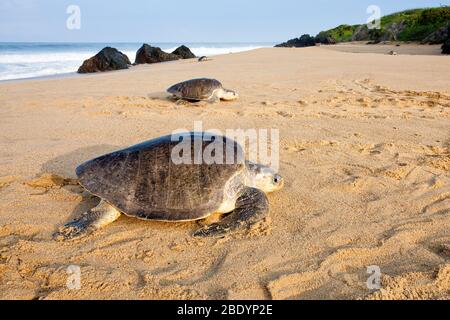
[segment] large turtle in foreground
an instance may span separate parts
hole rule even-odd
[[[222,83],[215,79],[201,78],[198,79],[193,79],[178,83],[174,85],[167,89],[167,92],[171,93],[175,98],[191,101],[202,101],[217,102],[221,100],[229,101],[238,99],[238,94],[234,91],[223,88]]]
[[[220,136],[213,136],[203,132],[199,133],[185,133],[178,136],[170,135],[139,144],[126,149],[111,153],[89,161],[78,167],[76,171],[80,184],[88,191],[101,199],[100,205],[84,213],[81,217],[63,226],[55,235],[57,240],[67,240],[82,237],[118,219],[122,214],[144,220],[167,221],[176,222],[202,220],[214,214],[225,215],[219,222],[208,225],[196,231],[193,236],[220,236],[229,231],[248,228],[266,217],[270,208],[266,194],[281,189],[284,180],[269,167],[245,161],[242,148],[236,141]]]

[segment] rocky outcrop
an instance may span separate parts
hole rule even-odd
[[[396,22],[392,23],[386,27],[386,29],[383,33],[380,39],[377,40],[384,41],[397,41],[399,36],[401,32],[405,30],[407,24],[403,21],[399,21],[401,22]]]
[[[450,39],[450,25],[439,28],[435,31],[426,37],[422,42],[424,44],[439,44],[444,43],[449,37]]]
[[[320,32],[315,38],[315,42],[321,44],[329,45],[332,44],[336,44],[336,40],[332,37],[326,33],[324,32]]]
[[[145,43],[137,52],[136,57],[136,64],[149,64],[163,62],[178,60],[180,59],[180,56],[171,53],[167,53],[163,51],[158,47],[153,47]]]
[[[91,73],[109,71],[127,69],[131,63],[127,56],[116,49],[110,47],[106,47],[100,51],[97,55],[85,61],[82,65],[78,70],[78,73]]]
[[[367,41],[370,39],[369,30],[367,26],[368,25],[360,25],[355,31],[352,36],[351,40],[354,41]]]
[[[196,58],[196,57],[191,51],[189,48],[183,45],[179,47],[174,51],[171,53],[178,56],[182,58],[180,59],[189,59]]]
[[[320,32],[315,38],[315,43],[326,44],[354,41],[370,41],[370,44],[374,44],[387,41],[418,42],[436,44],[445,42],[449,35],[450,7],[446,6],[441,6],[434,8],[412,9],[388,15],[381,18],[381,23],[379,28],[374,28],[370,29],[367,24],[356,24],[354,25],[342,24],[334,28]],[[309,35],[305,35],[300,38],[290,40],[287,42],[277,45],[277,47],[301,47],[313,45]]]
[[[304,47],[315,46],[316,42],[314,37],[313,37],[308,34],[304,34],[306,35],[303,35],[299,38],[292,39],[284,43],[279,44],[274,47]]]
[[[385,41],[397,41],[400,34],[407,26],[402,22],[397,22],[399,23],[394,22],[386,26],[385,29],[369,29],[366,25],[362,25],[358,26],[351,37],[351,41],[370,41],[370,44],[374,44],[379,43]]]
[[[450,54],[450,38],[448,39],[447,39],[445,43],[442,46],[442,54]]]

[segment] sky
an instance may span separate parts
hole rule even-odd
[[[365,23],[370,15],[366,11],[369,5],[376,5],[380,7],[382,16],[388,14],[406,9],[444,5],[450,5],[450,0],[394,0],[310,0],[306,1],[294,0],[228,0],[224,1],[210,0],[130,0],[122,1],[98,0],[0,0],[0,42],[142,42],[146,41],[159,42],[274,42],[283,41],[308,33],[314,35],[321,31],[343,24]],[[66,12],[69,5],[77,5],[80,10],[80,28],[67,28],[67,20],[72,16]]]

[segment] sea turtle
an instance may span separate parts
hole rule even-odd
[[[211,60],[206,56],[201,56],[198,60],[198,62],[205,62]]]
[[[224,89],[222,85],[218,80],[205,78],[199,78],[186,81],[176,84],[170,87],[167,91],[177,98],[186,100],[191,101],[205,101],[216,102],[222,100],[234,100],[238,98],[238,94],[232,90]]]
[[[269,206],[266,194],[283,188],[283,178],[269,167],[247,161],[243,158],[243,149],[235,140],[202,132],[165,136],[96,158],[79,166],[76,170],[80,185],[101,200],[98,206],[85,212],[82,216],[63,226],[55,235],[56,240],[68,240],[84,236],[117,220],[122,214],[144,220],[179,222],[204,220],[212,216],[224,215],[219,221],[205,226],[192,234],[197,237],[212,237],[224,235],[228,231],[248,228],[267,217]]]

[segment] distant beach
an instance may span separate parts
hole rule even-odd
[[[322,46],[325,48],[338,51],[352,53],[373,53],[386,54],[393,51],[401,55],[431,55],[442,56],[440,44],[431,45],[427,44],[410,43],[394,42],[389,42],[377,44],[368,44],[364,41],[354,42],[341,43],[334,45]]]

